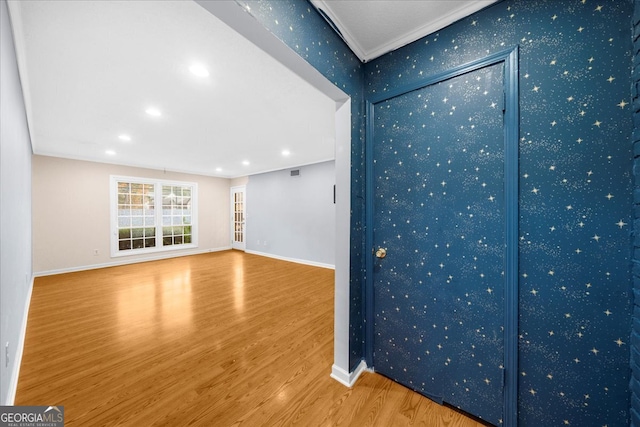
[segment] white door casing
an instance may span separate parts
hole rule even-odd
[[[231,243],[232,249],[245,251],[246,231],[246,217],[245,213],[246,205],[246,189],[244,185],[230,188],[231,228]]]

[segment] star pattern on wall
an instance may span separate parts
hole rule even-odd
[[[519,422],[524,425],[626,425],[628,418],[628,371],[629,349],[625,339],[630,330],[630,245],[631,167],[629,74],[630,42],[613,22],[630,22],[631,5],[611,2],[537,1],[506,1],[409,46],[397,54],[392,53],[366,66],[370,93],[380,94],[510,46],[520,45],[520,100],[521,114],[520,147],[520,342]]]
[[[629,89],[631,38],[625,24],[631,21],[632,3],[624,1],[568,0],[505,0],[455,24],[362,66],[303,0],[271,1],[244,1],[261,22],[352,98],[353,129],[352,172],[352,235],[361,237],[364,226],[364,115],[361,87],[365,90],[364,96],[378,95],[518,44],[520,51],[520,325],[519,425],[619,426],[628,424],[629,345],[630,289],[631,175],[631,118]],[[354,367],[363,351],[362,260],[368,252],[357,237],[352,246],[351,360]],[[460,278],[450,261],[458,245],[428,270],[432,277],[446,271],[443,286]],[[452,179],[442,179],[429,186],[429,200],[451,196]],[[455,386],[470,389],[469,382],[490,386],[496,383],[487,375],[474,375],[469,367],[470,375]],[[474,295],[496,296],[500,292],[496,286],[482,284]],[[434,344],[428,357],[443,351],[453,335]],[[492,194],[480,193],[473,203],[491,203]],[[458,117],[460,105],[446,111],[448,117]],[[470,130],[478,123],[464,123],[465,129]],[[406,167],[410,159],[397,159]],[[393,272],[402,275],[400,264]],[[458,210],[465,215],[466,205]]]
[[[494,65],[390,100],[375,106],[374,146],[376,189],[374,220],[375,240],[387,248],[389,255],[378,263],[374,276],[376,299],[374,361],[376,370],[426,395],[464,409],[494,423],[500,423],[502,406],[504,294],[504,177],[501,172],[503,161],[503,80],[502,65]]]

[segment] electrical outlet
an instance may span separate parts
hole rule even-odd
[[[5,367],[8,367],[9,363],[9,342],[6,342],[5,349]]]
[[[94,249],[94,256],[98,256],[99,255],[99,251],[98,249]]]

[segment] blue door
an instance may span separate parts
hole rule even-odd
[[[371,221],[372,225],[373,367],[378,372],[441,403],[449,404],[495,425],[504,425],[505,390],[505,322],[518,322],[507,317],[506,289],[514,268],[507,256],[509,243],[507,220],[514,208],[505,188],[505,78],[504,63],[498,62],[402,93],[370,105],[372,184]]]

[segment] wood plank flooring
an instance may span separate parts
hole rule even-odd
[[[426,426],[477,427],[481,424],[439,405],[379,375],[365,372],[351,390],[329,377],[333,360],[333,271],[230,251],[39,278],[35,279],[15,405],[64,405],[67,426],[385,426]]]

